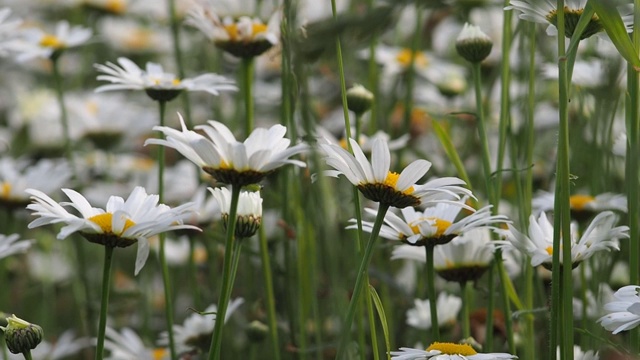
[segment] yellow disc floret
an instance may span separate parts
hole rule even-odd
[[[577,194],[570,197],[570,208],[573,210],[580,211],[584,210],[587,205],[595,200],[593,196]]]
[[[229,36],[230,40],[233,41],[250,40],[254,39],[256,35],[266,32],[268,28],[265,24],[259,23],[253,23],[252,25],[251,34],[247,37],[243,37],[241,38],[239,33],[237,23],[232,23],[234,24],[225,25],[224,28]]]
[[[548,254],[549,255],[553,255],[553,247],[551,246],[549,246],[545,249]]]
[[[11,192],[11,188],[12,188],[11,184],[7,182],[2,182],[4,183],[0,183],[0,197],[3,198],[9,198],[9,196]]]
[[[121,0],[107,0],[104,7],[107,11],[117,14],[121,14],[125,12],[127,7],[125,1]]]
[[[159,360],[164,359],[167,355],[167,350],[164,348],[157,348],[152,351],[152,358],[155,360]]]
[[[112,223],[113,214],[109,213],[105,213],[97,215],[88,218],[88,219],[99,226],[105,234],[113,234]],[[135,225],[135,223],[129,219],[126,219],[122,232],[126,231],[130,227]],[[120,235],[119,233],[115,235]]]
[[[468,356],[478,354],[470,345],[465,344],[461,344],[438,342],[434,342],[425,350],[429,351],[436,350],[441,352],[442,354],[453,355],[457,355]]]
[[[396,189],[397,183],[399,177],[399,173],[389,171],[384,181],[384,185],[388,186],[394,189]],[[412,186],[402,191],[405,194],[409,195],[413,193],[414,189]]]
[[[64,43],[57,38],[56,36],[48,34],[44,34],[40,40],[39,44],[44,47],[47,47],[56,49],[60,49],[64,47]]]
[[[404,67],[408,67],[410,65],[412,56],[413,54],[414,60],[414,65],[418,67],[426,67],[428,64],[428,60],[426,56],[421,52],[417,52],[413,53],[410,49],[402,49],[396,56],[396,61]]]

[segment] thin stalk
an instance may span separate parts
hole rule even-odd
[[[172,329],[174,321],[173,318],[173,307],[171,286],[170,277],[168,266],[166,259],[165,246],[166,235],[162,232],[159,236],[159,258],[162,274],[164,291],[165,305],[165,315],[168,332],[169,348],[172,359],[176,358],[176,351],[175,342]],[[159,203],[163,203],[164,195],[164,178],[165,156],[164,146],[160,146],[157,153],[158,159],[158,193]],[[159,107],[159,120],[160,126],[165,126],[165,115],[166,101],[158,101]],[[157,135],[161,138],[163,137],[162,132]]]
[[[264,227],[260,226],[259,233],[260,250],[262,265],[262,269],[265,285],[267,312],[268,320],[269,334],[273,350],[273,358],[276,360],[280,360],[280,348],[277,327],[277,319],[275,305],[275,299],[273,287],[273,282],[268,245]]]
[[[436,342],[440,341],[439,325],[437,309],[437,299],[435,285],[434,253],[434,245],[425,245],[426,261],[425,267],[427,280],[427,290],[430,303],[430,309],[432,338],[431,341]]]
[[[470,313],[471,295],[469,287],[469,281],[464,281],[459,283],[461,288],[463,304],[462,309],[462,317],[461,321],[462,325],[462,335],[463,339],[467,339],[471,336],[470,333]],[[490,314],[486,315],[490,317]]]
[[[26,360],[32,360],[32,356],[30,351],[26,351],[28,352],[24,352],[23,355]]]
[[[245,102],[245,130],[246,136],[249,136],[254,127],[254,109],[253,88],[254,66],[254,58],[242,58],[242,75],[243,87]]]
[[[350,336],[351,326],[352,325],[356,310],[363,287],[363,281],[368,270],[369,263],[370,263],[374,247],[376,242],[387,211],[390,205],[380,204],[378,210],[377,216],[374,223],[371,234],[363,255],[357,275],[353,293],[347,312],[347,315],[343,323],[340,343],[336,359],[346,359],[346,353]]]
[[[373,306],[373,302],[370,294],[369,293],[369,278],[367,273],[363,286],[367,287],[364,291],[368,314],[371,339],[371,345],[373,357],[374,360],[378,360],[380,359],[378,343],[376,324],[375,318],[376,319]],[[360,350],[364,353],[364,348]]]
[[[60,121],[62,126],[64,141],[64,146],[65,156],[67,159],[72,170],[73,179],[77,181],[77,171],[73,159],[73,155],[71,145],[70,129],[69,128],[67,111],[64,100],[64,91],[62,85],[62,79],[59,70],[59,55],[54,55],[51,60],[52,62],[52,69],[56,93],[58,103],[60,110]]]
[[[351,134],[351,130],[349,114],[346,92],[346,84],[344,68],[341,46],[341,42],[339,36],[336,36],[336,47],[338,67],[340,80],[341,90],[341,98],[343,109],[343,113],[345,121],[345,127],[347,139],[347,147],[350,152],[352,152],[351,146],[348,139],[352,138]],[[337,15],[336,0],[331,0],[333,18],[337,20]]]
[[[170,25],[173,44],[173,50],[174,56],[179,78],[184,80],[185,76],[181,47],[179,30],[180,21],[176,14],[175,0],[168,0],[168,7],[170,18]],[[191,111],[189,93],[188,91],[183,91],[181,95],[183,103],[183,108],[185,116],[185,121],[187,128],[192,128],[191,117]]]
[[[625,179],[627,188],[628,211],[630,232],[629,253],[630,283],[637,284],[640,280],[640,261],[638,258],[640,255],[640,226],[638,222],[640,215],[638,185],[638,174],[640,166],[640,162],[637,155],[640,150],[639,142],[640,124],[640,85],[639,72],[630,64],[627,65],[627,89],[629,97],[625,103],[625,107],[628,141],[626,158],[627,166]],[[640,353],[640,329],[636,328],[630,331],[630,351],[635,354]],[[632,37],[635,48],[640,52],[640,30],[635,26]],[[640,21],[640,0],[634,0],[634,6],[635,12],[634,19],[636,25]]]
[[[222,281],[218,303],[218,313],[224,320],[231,292],[231,286],[233,279],[231,274],[234,236],[236,224],[237,210],[240,194],[241,187],[236,185],[232,185],[231,190],[231,201],[229,215],[227,223],[227,231],[225,245],[225,250],[223,268]],[[211,345],[209,351],[209,360],[220,360],[220,351],[222,340],[222,329],[225,321],[216,321],[212,337]]]
[[[196,308],[201,308],[201,291],[198,285],[198,271],[195,260],[196,242],[195,237],[189,236],[189,253],[188,266],[189,280],[190,290],[193,295],[194,299],[194,304]]]
[[[407,133],[410,132],[411,120],[413,105],[413,94],[415,78],[415,70],[414,68],[416,56],[418,49],[420,40],[422,37],[422,12],[420,4],[421,0],[415,0],[415,20],[416,22],[411,44],[411,54],[408,66],[406,70],[405,98],[404,101],[404,126],[403,133]]]
[[[104,246],[105,250],[104,262],[103,269],[102,288],[101,305],[97,341],[95,359],[98,360],[102,360],[103,358],[106,327],[108,305],[110,288],[111,268],[114,248],[109,246]]]
[[[481,84],[481,74],[480,63],[472,63],[472,73],[475,92],[476,106],[477,126],[481,143],[482,162],[486,186],[486,196],[490,201],[494,201],[493,189],[491,185],[491,173],[492,175],[488,139],[484,115]]]
[[[492,295],[493,288],[495,287],[495,264],[493,264],[489,267],[488,274],[488,286],[490,290],[487,303],[487,314],[485,328],[485,344],[484,349],[489,352],[493,350],[493,346],[494,321],[493,316],[488,315],[494,313],[495,305],[495,296]]]
[[[372,104],[370,111],[370,116],[369,131],[371,135],[381,128],[384,129],[385,126],[378,123],[379,105],[379,88],[378,84],[379,80],[378,73],[378,65],[375,58],[376,49],[378,41],[378,37],[375,33],[371,38],[369,45],[368,74],[368,88],[373,93],[375,101]],[[373,9],[374,1],[372,0],[368,0],[367,5],[369,9]]]

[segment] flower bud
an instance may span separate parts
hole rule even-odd
[[[5,339],[8,349],[14,354],[27,353],[36,348],[38,344],[42,341],[43,335],[43,329],[38,325],[32,324],[13,315],[7,318],[8,325],[2,328],[5,334]]]
[[[460,55],[466,60],[472,63],[479,63],[488,57],[491,51],[493,43],[490,37],[482,31],[479,27],[466,23],[464,26],[456,41],[456,49]]]
[[[362,85],[356,84],[346,91],[348,109],[354,112],[358,116],[363,114],[370,109],[373,103],[374,99],[374,95]]]

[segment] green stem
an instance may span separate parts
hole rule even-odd
[[[106,330],[107,314],[110,287],[111,269],[114,248],[109,246],[104,246],[105,250],[102,285],[101,309],[100,310],[99,324],[97,341],[95,359],[98,360],[102,360],[103,358],[105,337]]]
[[[56,55],[51,58],[52,64],[52,69],[57,99],[60,110],[60,121],[62,126],[64,141],[64,146],[65,156],[68,161],[72,171],[73,179],[77,181],[77,171],[73,159],[73,155],[71,145],[71,139],[67,111],[64,100],[64,91],[62,85],[62,79],[59,70],[59,55]]]
[[[420,0],[415,0],[415,20],[416,22],[411,44],[411,54],[409,63],[406,72],[405,96],[404,103],[404,126],[403,133],[410,133],[411,120],[413,107],[413,94],[415,78],[415,69],[414,69],[416,57],[420,41],[422,37],[422,11],[420,3]]]
[[[243,86],[245,101],[245,116],[246,120],[245,125],[245,132],[247,137],[251,133],[254,127],[254,109],[253,88],[254,66],[254,58],[242,58],[242,74]]]
[[[179,78],[184,80],[185,74],[180,41],[180,21],[176,14],[175,0],[168,0],[168,7],[170,18],[170,25],[173,44],[174,56]],[[184,117],[187,128],[192,129],[191,116],[191,111],[189,95],[189,91],[183,91],[181,95],[183,103]]]
[[[30,351],[26,351],[28,352],[24,352],[23,355],[26,360],[32,360],[32,356]]]
[[[437,298],[435,286],[434,250],[436,248],[432,245],[425,245],[426,261],[425,267],[427,280],[427,290],[430,303],[431,328],[432,334],[431,342],[436,342],[440,341],[439,325],[437,309]]]
[[[347,102],[346,85],[344,67],[340,39],[338,35],[336,37],[336,50],[340,81],[341,91],[341,98],[343,109],[343,113],[345,121],[345,128],[347,139],[347,147],[350,152],[352,152],[351,145],[348,139],[352,138],[348,106]],[[337,15],[336,0],[331,0],[333,18],[337,20]]]
[[[462,312],[462,333],[463,339],[467,339],[471,336],[470,331],[470,313],[471,295],[469,287],[469,281],[462,281],[460,285],[462,293],[462,299],[463,303]],[[489,317],[489,313],[487,316]]]
[[[166,259],[165,246],[166,235],[162,232],[159,236],[159,259],[162,273],[165,303],[165,314],[168,332],[169,346],[172,360],[176,358],[176,349],[174,337],[172,329],[174,321],[173,316],[173,307],[170,276],[168,266]],[[164,146],[160,146],[158,149],[158,191],[159,202],[163,204],[164,198],[164,178],[165,156]],[[166,101],[158,101],[159,107],[159,120],[160,126],[165,126],[165,115]],[[161,138],[164,136],[161,133],[157,135]]]
[[[472,70],[475,93],[476,104],[477,126],[481,143],[481,148],[482,160],[486,189],[486,196],[491,202],[495,200],[491,184],[491,175],[492,173],[491,168],[489,148],[484,115],[481,84],[481,74],[480,63],[472,63]]]
[[[347,311],[347,315],[343,324],[341,338],[336,359],[346,359],[346,353],[350,336],[351,328],[359,300],[363,287],[363,282],[365,278],[375,245],[387,211],[390,205],[385,204],[380,204],[378,210],[377,216],[368,242],[363,255],[357,275],[352,297]]]
[[[273,349],[273,358],[276,360],[280,360],[280,348],[277,327],[277,319],[275,305],[275,299],[273,287],[273,283],[268,244],[264,227],[260,226],[259,233],[260,251],[262,263],[262,272],[264,277],[266,296],[267,314],[268,318],[269,334]]]
[[[227,230],[225,246],[222,281],[218,303],[218,314],[217,318],[222,317],[222,321],[216,321],[212,337],[211,346],[209,350],[209,360],[219,360],[222,341],[222,329],[224,324],[224,320],[231,292],[231,286],[233,282],[232,267],[232,261],[234,237],[237,217],[237,210],[240,194],[241,187],[236,185],[232,185],[231,190],[231,201],[228,220],[227,221]]]

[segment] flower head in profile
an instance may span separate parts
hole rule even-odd
[[[464,183],[461,179],[452,177],[436,179],[421,185],[415,183],[424,176],[431,166],[429,161],[421,159],[415,160],[404,169],[400,174],[390,171],[390,154],[388,146],[382,139],[376,138],[372,146],[371,163],[367,158],[357,142],[353,139],[349,139],[353,151],[353,155],[339,145],[327,143],[320,143],[321,150],[325,153],[325,162],[335,169],[323,172],[327,175],[336,177],[342,174],[368,199],[390,206],[401,208],[416,206],[453,198],[460,198],[460,194],[471,195],[469,190],[462,187]]]
[[[438,314],[438,325],[440,327],[455,323],[457,317],[462,305],[462,299],[454,295],[451,295],[441,292],[436,301],[436,306]],[[406,323],[411,326],[417,329],[426,330],[431,328],[432,324],[430,309],[431,304],[429,299],[422,300],[418,299],[414,299],[414,307],[408,310],[406,314]]]
[[[17,253],[22,253],[29,249],[32,244],[32,240],[20,240],[20,235],[17,234],[5,235],[0,234],[0,259],[8,257]]]
[[[464,344],[433,342],[426,350],[404,347],[397,351],[390,351],[392,360],[424,360],[428,359],[441,360],[460,360],[464,359],[471,360],[487,360],[516,359],[517,356],[506,353],[478,353],[472,346]]]
[[[24,207],[30,202],[29,195],[25,190],[29,188],[34,188],[46,193],[50,193],[58,189],[70,179],[72,174],[70,167],[66,161],[59,161],[43,159],[35,163],[22,159],[17,160],[10,157],[2,157],[0,160],[0,206],[9,208]]]
[[[570,196],[570,206],[572,217],[579,221],[586,220],[596,213],[607,210],[618,211],[627,213],[627,201],[626,196],[619,194],[607,193],[603,193],[595,196],[584,194],[575,194]],[[553,211],[555,197],[553,193],[545,192],[541,192],[536,195],[532,202],[532,206],[535,212],[544,212]]]
[[[186,23],[197,28],[219,48],[237,57],[250,58],[260,55],[279,42],[280,32],[280,12],[275,12],[265,25],[261,18],[245,15],[241,16],[225,15],[214,9],[213,5],[195,4],[187,16]]]
[[[558,14],[557,3],[552,0],[511,0],[510,5],[505,8],[505,10],[515,9],[520,13],[519,17],[524,20],[540,23],[548,25],[547,32],[550,35],[557,35],[557,18]],[[565,20],[565,37],[571,38],[575,30],[580,17],[584,11],[587,0],[567,0],[563,11]],[[584,39],[605,30],[597,14],[594,14],[579,39]],[[623,16],[623,20],[628,28],[632,24],[633,18],[633,14]]]
[[[120,57],[117,61],[119,65],[109,62],[104,65],[95,63],[94,67],[103,75],[98,75],[97,80],[107,81],[112,84],[99,86],[95,91],[97,92],[117,90],[144,90],[152,99],[160,101],[170,101],[183,91],[203,91],[218,96],[220,91],[233,91],[238,90],[233,81],[217,74],[209,73],[190,78],[180,79],[173,74],[164,71],[161,65],[148,61],[144,70],[128,58]]]
[[[126,327],[119,332],[113,328],[107,327],[105,334],[105,349],[110,352],[110,355],[104,359],[121,360],[170,360],[169,349],[162,347],[156,348],[148,347],[134,330]]]
[[[24,61],[36,58],[48,58],[55,59],[64,51],[70,48],[77,47],[87,42],[92,37],[92,30],[81,26],[72,26],[64,20],[57,23],[53,33],[49,33],[37,28],[31,28],[23,30],[20,41],[15,43],[12,48],[17,54],[16,61]]]
[[[220,182],[237,186],[243,186],[258,183],[267,175],[285,164],[291,164],[304,167],[305,163],[301,161],[290,159],[291,156],[301,153],[307,149],[307,144],[298,144],[290,147],[291,140],[284,137],[287,130],[283,125],[274,125],[268,129],[262,128],[255,128],[244,142],[238,142],[232,132],[222,123],[211,120],[207,124],[196,126],[195,129],[202,131],[204,135],[187,129],[183,119],[180,115],[181,131],[168,127],[157,126],[152,129],[163,132],[167,139],[148,139],[145,144],[155,144],[175,149],[188,159],[197,165]]]
[[[246,238],[254,235],[261,225],[262,217],[262,204],[263,200],[258,192],[246,191],[241,191],[238,202],[235,232],[235,236],[239,238]],[[232,194],[230,190],[226,188],[209,188],[209,190],[217,201],[222,212],[222,217],[225,229],[228,225]]]
[[[606,330],[611,331],[614,335],[637,327],[640,323],[640,286],[634,285],[629,285],[621,288],[613,294],[615,300],[604,305],[604,309],[607,314],[600,318],[598,321]]]
[[[619,250],[618,239],[629,237],[627,226],[615,226],[618,220],[618,216],[609,210],[600,213],[594,218],[581,236],[578,232],[578,228],[575,222],[571,222],[571,249],[572,267],[578,266],[580,262],[589,258],[599,251],[612,249]],[[521,233],[508,223],[509,230],[500,232],[506,237],[507,242],[496,242],[500,244],[509,244],[530,257],[532,266],[542,265],[551,270],[552,265],[553,245],[553,226],[544,212],[536,219],[536,215],[531,215],[529,222],[529,228],[528,235]],[[560,261],[563,262],[563,257],[560,253]]]
[[[465,23],[461,32],[456,40],[456,48],[459,54],[466,60],[472,63],[479,63],[489,56],[493,45],[492,39],[477,26],[467,23]]]
[[[158,204],[159,195],[148,195],[143,187],[136,187],[126,200],[117,196],[111,196],[106,205],[106,209],[92,207],[83,195],[71,189],[61,189],[72,202],[58,203],[42,192],[34,189],[26,190],[31,196],[33,203],[26,207],[39,217],[32,221],[27,227],[33,228],[45,225],[60,223],[64,224],[57,236],[58,239],[63,239],[74,233],[78,232],[90,242],[112,247],[128,247],[138,242],[138,249],[135,270],[136,274],[141,270],[149,254],[149,237],[168,231],[180,229],[198,229],[194,226],[181,224],[183,220],[191,216],[191,204],[189,203],[173,208],[163,204]],[[66,210],[64,206],[70,206],[79,212],[80,216],[73,215]]]

